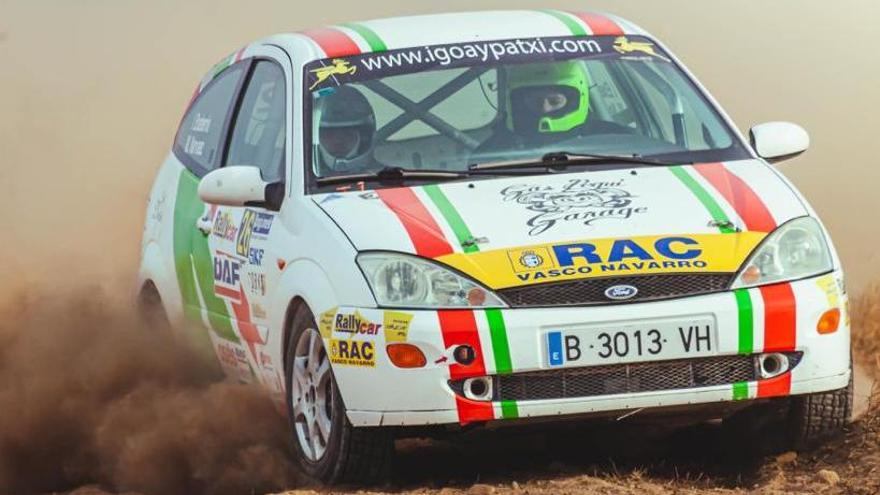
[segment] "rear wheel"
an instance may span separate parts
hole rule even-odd
[[[387,430],[380,428],[357,428],[352,426],[347,417],[345,406],[341,398],[326,350],[313,316],[307,308],[300,306],[293,319],[287,351],[287,399],[289,422],[293,435],[297,460],[305,472],[314,479],[326,483],[356,482],[360,484],[381,481],[387,474],[393,450],[393,437]]]

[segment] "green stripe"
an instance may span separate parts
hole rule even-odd
[[[211,79],[214,78],[231,65],[235,57],[235,53],[233,53],[215,65],[212,69],[212,74]]]
[[[545,9],[539,11],[548,14],[556,18],[566,25],[573,35],[578,36],[585,36],[588,34],[582,25],[576,20],[567,14],[556,10]]]
[[[487,309],[485,312],[489,324],[495,365],[496,373],[501,374],[507,374],[513,371],[512,363],[506,327],[501,310],[499,309]]]
[[[733,400],[743,400],[748,399],[748,382],[737,382],[733,384]]]
[[[480,248],[473,242],[473,237],[467,226],[458,212],[442,191],[438,185],[430,185],[422,187],[442,215],[453,231],[460,245],[465,253],[477,252]]]
[[[748,289],[739,289],[734,292],[738,308],[738,331],[739,335],[738,342],[738,352],[741,354],[750,354],[753,352],[754,340],[753,307]]]
[[[381,39],[376,32],[362,24],[354,23],[346,23],[341,25],[352,30],[359,34],[369,45],[372,52],[378,52],[387,51],[387,46]]]
[[[681,166],[673,166],[668,168],[698,199],[703,205],[712,217],[715,222],[719,224],[719,229],[721,233],[735,233],[735,229],[729,227],[730,221],[729,219],[719,204],[711,194],[704,188]]]
[[[519,417],[518,408],[516,401],[510,400],[502,400],[501,403],[502,419],[515,419]]]
[[[207,237],[196,229],[196,220],[204,214],[205,204],[199,200],[197,190],[199,179],[185,168],[180,174],[174,208],[173,245],[176,272],[186,315],[194,322],[201,322],[201,305],[197,290],[200,291],[206,307],[209,322],[216,335],[238,344],[239,340],[233,328],[225,302],[214,294],[213,264]]]
[[[475,244],[469,243],[473,237],[465,222],[438,185],[429,185],[422,188],[434,204],[452,230],[465,253],[477,252],[480,248]],[[487,309],[485,312],[490,331],[496,373],[503,374],[511,373],[513,369],[506,327],[501,309]]]

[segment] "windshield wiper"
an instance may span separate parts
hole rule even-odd
[[[377,171],[317,178],[315,182],[319,185],[327,185],[352,182],[365,181],[399,181],[408,179],[427,180],[455,180],[469,177],[471,174],[466,171],[453,171],[418,169],[411,169],[399,167],[385,167]]]
[[[664,166],[687,164],[680,162],[668,162],[642,157],[638,154],[628,155],[610,155],[583,153],[576,153],[562,151],[546,153],[538,159],[519,160],[473,164],[468,167],[470,171],[544,167],[549,168],[563,168],[571,166],[597,164],[628,163],[641,165]]]

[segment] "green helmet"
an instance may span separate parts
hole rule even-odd
[[[506,102],[507,128],[519,134],[567,132],[586,122],[589,105],[589,82],[587,73],[582,63],[578,61],[561,61],[557,62],[512,66],[507,69],[508,98]]]

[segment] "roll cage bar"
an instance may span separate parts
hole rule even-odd
[[[464,72],[442,86],[422,100],[414,101],[379,80],[367,81],[362,84],[400,109],[405,111],[377,130],[376,137],[377,141],[383,141],[412,122],[418,120],[469,149],[474,151],[481,143],[434,114],[430,110],[481,76],[491,68],[487,67],[471,67]]]

